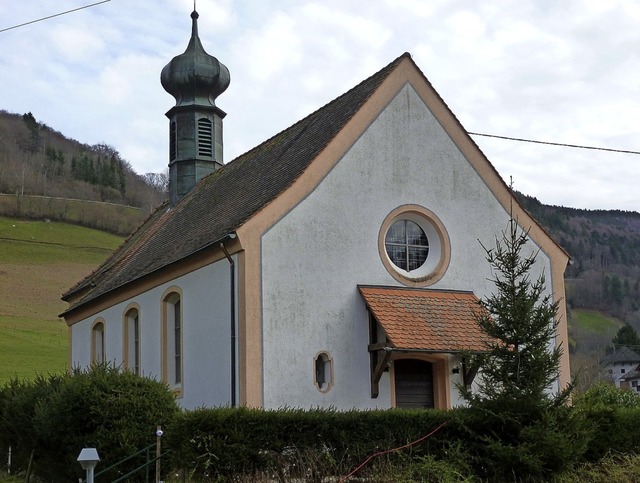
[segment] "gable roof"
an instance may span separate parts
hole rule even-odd
[[[606,365],[610,364],[619,363],[640,363],[640,355],[634,351],[625,346],[623,346],[618,348],[613,352],[605,356],[602,360],[602,364]]]
[[[381,326],[393,348],[411,351],[454,352],[467,350],[478,351],[487,350],[490,339],[480,328],[476,320],[477,315],[483,310],[476,296],[471,292],[420,289],[399,287],[357,286],[367,306]]]
[[[624,381],[629,382],[635,380],[640,380],[640,372],[637,367],[636,370],[628,373],[619,378],[620,381]]]
[[[162,205],[96,270],[65,293],[62,298],[71,305],[61,316],[66,316],[83,306],[97,302],[110,293],[151,276],[210,247],[216,246],[276,198],[295,182],[376,92],[383,82],[405,61],[410,62],[410,67],[425,84],[440,110],[446,111],[453,124],[452,129],[461,134],[491,175],[515,204],[524,210],[496,170],[429,82],[408,53],[404,53],[381,70],[323,107],[202,179],[188,194],[173,207],[166,203]],[[548,239],[568,257],[566,253],[531,216],[532,221]]]
[[[353,116],[401,61],[406,58],[411,59],[409,53],[405,53],[378,72],[320,109],[204,178],[173,209],[165,202],[100,267],[64,294],[62,298],[66,301],[76,299],[73,304],[63,315],[114,290],[151,274],[219,242],[292,184]]]

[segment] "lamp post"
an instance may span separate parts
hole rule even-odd
[[[78,456],[77,460],[81,465],[84,470],[86,470],[86,483],[94,483],[94,469],[100,460],[98,453],[96,448],[83,448]]]
[[[156,440],[156,468],[155,466],[156,471],[155,482],[160,483],[161,471],[161,465],[160,467],[161,462],[160,457],[161,459],[161,439],[164,433],[160,426],[157,426],[156,435],[157,439]]]

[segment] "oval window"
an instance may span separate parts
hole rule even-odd
[[[329,355],[325,352],[321,352],[316,357],[314,363],[314,382],[317,388],[322,392],[328,392],[333,383],[333,374],[332,361]]]

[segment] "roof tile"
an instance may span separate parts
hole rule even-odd
[[[385,332],[390,343],[396,348],[408,350],[427,350],[447,352],[468,350],[475,351],[486,350],[491,338],[482,332],[476,321],[478,315],[483,309],[473,292],[450,291],[378,286],[358,286],[366,304]]]

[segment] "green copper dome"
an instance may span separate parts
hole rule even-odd
[[[161,73],[161,81],[163,88],[175,98],[177,106],[197,105],[202,106],[215,106],[215,99],[226,90],[230,82],[230,74],[228,69],[213,56],[209,55],[204,49],[198,36],[197,20],[199,16],[195,10],[191,13],[192,23],[192,35],[188,46],[184,53],[173,58],[163,69]]]

